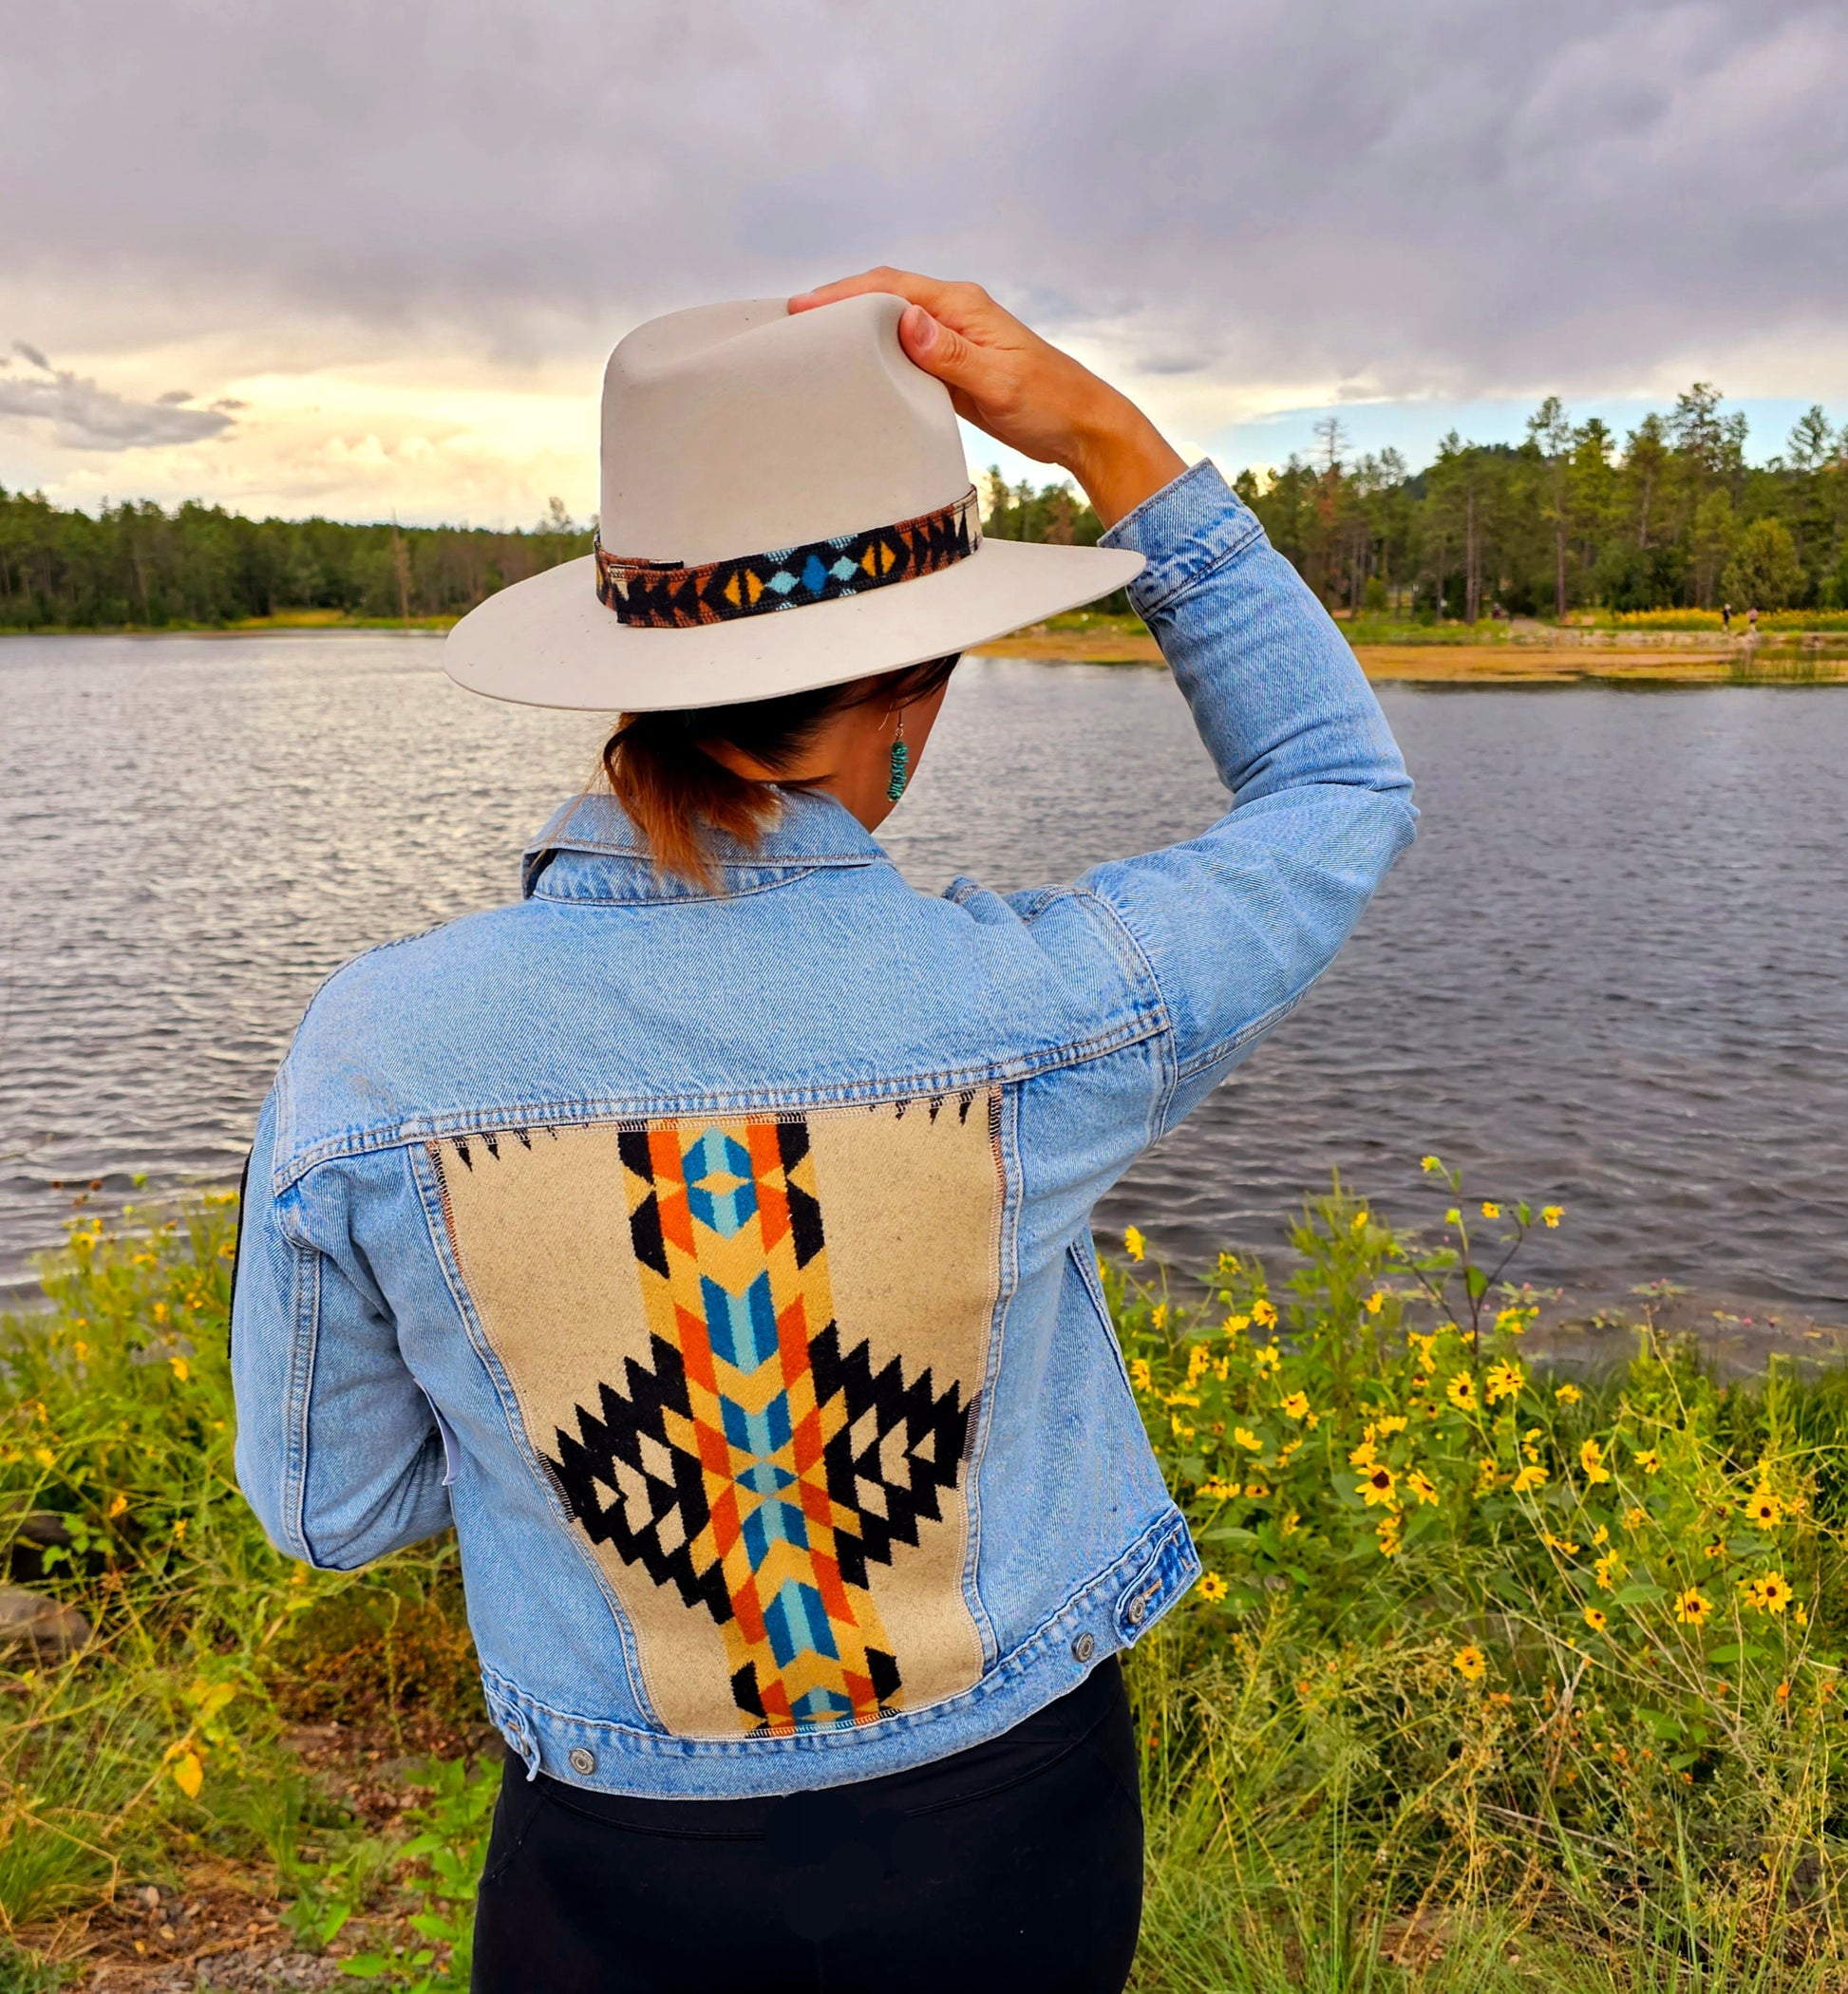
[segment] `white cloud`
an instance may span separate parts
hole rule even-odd
[[[139,402],[66,369],[55,368],[39,349],[21,340],[15,343],[13,355],[0,356],[0,417],[48,423],[58,443],[72,449],[114,451],[194,442],[221,433],[230,426],[231,415],[220,407],[203,408],[189,406],[196,399],[190,391],[167,390],[148,402]],[[15,356],[28,364],[26,372],[14,367]]]

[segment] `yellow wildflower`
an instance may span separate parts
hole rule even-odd
[[[1236,1486],[1228,1484],[1216,1476],[1209,1477],[1200,1484],[1198,1493],[1207,1499],[1213,1501],[1223,1501],[1235,1497],[1238,1492]]]
[[[1367,1506],[1392,1505],[1396,1499],[1394,1494],[1396,1479],[1392,1470],[1385,1464],[1376,1462],[1364,1474],[1359,1490]]]
[[[1260,1370],[1273,1374],[1281,1368],[1282,1353],[1277,1344],[1272,1343],[1254,1349],[1252,1359]]]
[[[1126,1231],[1124,1236],[1124,1248],[1132,1261],[1141,1262],[1144,1259],[1146,1248],[1144,1237],[1137,1227],[1131,1226]]]
[[[1417,1362],[1422,1369],[1428,1371],[1435,1367],[1435,1353],[1438,1338],[1436,1334],[1425,1334],[1418,1332],[1407,1332],[1406,1340],[1408,1346],[1416,1355]]]
[[[1583,1615],[1585,1623],[1592,1631],[1601,1633],[1608,1628],[1608,1617],[1602,1610],[1593,1606],[1587,1606],[1584,1609]]]
[[[1546,1470],[1538,1464],[1530,1462],[1519,1470],[1514,1478],[1512,1489],[1517,1496],[1527,1494],[1543,1486],[1548,1478]]]
[[[1481,1680],[1486,1671],[1486,1659],[1478,1646],[1471,1644],[1457,1649],[1452,1659],[1452,1666],[1466,1680],[1473,1683]]]
[[[1543,1208],[1540,1215],[1545,1226],[1550,1230],[1557,1229],[1564,1215],[1563,1207],[1554,1205]]]
[[[1794,1599],[1794,1590],[1782,1573],[1774,1572],[1763,1577],[1755,1582],[1750,1602],[1758,1610],[1774,1614],[1782,1614]]]
[[[1579,1452],[1580,1465],[1588,1482],[1593,1485],[1609,1481],[1611,1477],[1609,1470],[1604,1466],[1601,1447],[1595,1439],[1588,1439],[1581,1445]]]
[[[1501,1215],[1501,1208],[1499,1202],[1484,1199],[1480,1207],[1481,1213],[1484,1217],[1490,1219],[1499,1219]]]
[[[1547,1547],[1569,1556],[1576,1554],[1580,1548],[1576,1542],[1554,1537],[1550,1531],[1542,1530],[1542,1538]]]
[[[1362,1206],[1354,1214],[1350,1222],[1350,1231],[1359,1232],[1365,1228],[1368,1220],[1368,1213],[1366,1208]]]
[[[1377,1450],[1372,1429],[1370,1427],[1361,1441],[1350,1452],[1348,1458],[1350,1464],[1365,1469],[1374,1465]]]
[[[1445,1394],[1450,1404],[1460,1410],[1469,1412],[1477,1410],[1476,1387],[1474,1378],[1466,1370],[1454,1373],[1446,1383]]]
[[[1284,1517],[1280,1526],[1280,1533],[1286,1537],[1294,1533],[1300,1525],[1300,1513],[1292,1511]]]
[[[1525,1377],[1520,1365],[1503,1360],[1491,1366],[1484,1379],[1484,1396],[1491,1404],[1504,1398],[1512,1399],[1518,1396],[1525,1383]]]
[[[1562,1404],[1575,1404],[1582,1400],[1582,1391],[1575,1384],[1569,1383],[1556,1386],[1555,1396],[1556,1401]]]
[[[1307,1394],[1300,1390],[1290,1395],[1281,1401],[1280,1409],[1289,1419],[1300,1420],[1307,1417],[1311,1409]]]
[[[1152,1381],[1149,1364],[1145,1358],[1138,1357],[1131,1360],[1129,1366],[1129,1378],[1134,1391],[1141,1393],[1151,1390]]]
[[[1364,1307],[1367,1314],[1376,1316],[1381,1313],[1386,1298],[1384,1289],[1376,1289],[1366,1298]]]
[[[1267,1498],[1271,1492],[1268,1486],[1259,1480],[1247,1484],[1244,1492],[1247,1498],[1258,1500]]]
[[[1375,1533],[1382,1554],[1387,1557],[1395,1556],[1402,1546],[1402,1520],[1396,1513],[1389,1513],[1377,1523]]]
[[[1156,1306],[1152,1312],[1152,1327],[1158,1331],[1165,1329],[1168,1312],[1167,1305],[1163,1303]]]
[[[1497,1485],[1499,1479],[1499,1464],[1493,1457],[1484,1457],[1479,1459],[1477,1475],[1473,1492],[1479,1496],[1491,1492]]]
[[[1252,1304],[1251,1316],[1262,1327],[1269,1328],[1274,1325],[1278,1319],[1276,1310],[1267,1298],[1261,1297]]]
[[[1229,1374],[1230,1357],[1222,1354],[1212,1365],[1214,1376],[1222,1383],[1227,1380]]]
[[[1178,1413],[1171,1413],[1171,1426],[1174,1438],[1183,1442],[1195,1439],[1197,1430],[1195,1426],[1181,1421]]]
[[[1674,1602],[1673,1610],[1675,1619],[1682,1624],[1698,1627],[1706,1622],[1711,1610],[1712,1602],[1696,1589],[1689,1587],[1679,1593]]]
[[[1441,1158],[1436,1154],[1428,1154],[1422,1157],[1420,1165],[1422,1171],[1427,1174],[1433,1174],[1439,1172],[1442,1168]]]
[[[1607,1552],[1594,1561],[1595,1582],[1599,1590],[1612,1590],[1613,1580],[1619,1567],[1620,1560],[1614,1552]]]
[[[1624,1512],[1622,1521],[1625,1529],[1633,1532],[1641,1528],[1648,1519],[1648,1512],[1640,1507],[1631,1507]]]
[[[1235,1444],[1256,1453],[1261,1453],[1263,1449],[1263,1442],[1254,1431],[1242,1425],[1235,1428],[1232,1437]]]
[[[186,1359],[179,1356],[173,1356],[168,1361],[177,1380],[182,1383],[186,1382],[189,1376],[189,1366]]]
[[[1599,1524],[1592,1533],[1592,1541],[1594,1545],[1601,1546],[1608,1544],[1610,1536],[1609,1529],[1605,1524]]]
[[[1652,1448],[1637,1452],[1633,1458],[1634,1465],[1648,1475],[1652,1476],[1658,1472],[1661,1466],[1661,1459],[1658,1452]]]
[[[118,1493],[111,1500],[105,1512],[105,1519],[112,1520],[123,1514],[128,1509],[128,1500],[124,1494]]]
[[[1249,1315],[1234,1313],[1229,1315],[1221,1325],[1222,1331],[1229,1337],[1235,1337],[1249,1326],[1251,1319]]]
[[[1405,1431],[1409,1422],[1403,1415],[1388,1415],[1381,1417],[1377,1422],[1377,1433],[1382,1437],[1387,1437]]]
[[[1197,1586],[1200,1598],[1208,1604],[1216,1604],[1224,1599],[1228,1591],[1227,1582],[1216,1572],[1209,1571],[1202,1574]]]
[[[1512,1306],[1499,1310],[1495,1319],[1495,1327],[1498,1332],[1512,1336],[1518,1336],[1524,1333],[1532,1318],[1538,1313],[1536,1309],[1516,1306]]]
[[[1753,1521],[1763,1527],[1773,1527],[1782,1519],[1782,1507],[1776,1496],[1762,1486],[1744,1506],[1745,1514]]]
[[[1438,1488],[1423,1471],[1413,1471],[1405,1476],[1405,1484],[1406,1488],[1419,1502],[1429,1505],[1435,1505],[1439,1498]]]

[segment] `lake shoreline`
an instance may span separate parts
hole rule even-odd
[[[1542,633],[1495,631],[1480,641],[1448,626],[1386,642],[1348,639],[1369,681],[1385,684],[1477,685],[1556,687],[1598,681],[1650,687],[1681,685],[1848,685],[1848,640],[1778,633],[1756,641],[1696,633],[1539,628]],[[971,648],[970,656],[1046,663],[1159,668],[1164,661],[1154,638],[1136,619],[1077,615],[1028,629]],[[393,635],[441,637],[456,625],[458,617],[368,618],[309,611],[220,626],[0,629],[0,637],[96,637],[237,639],[273,636]]]

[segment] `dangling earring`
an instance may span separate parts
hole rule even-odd
[[[909,749],[904,738],[904,708],[900,705],[897,709],[896,729],[891,750],[888,799],[896,802],[901,799],[907,786],[908,779]]]

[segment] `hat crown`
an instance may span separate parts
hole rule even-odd
[[[600,536],[605,550],[623,558],[697,565],[843,536],[916,517],[956,501],[970,485],[957,422],[945,386],[908,360],[896,336],[905,300],[872,293],[791,315],[782,300],[747,300],[697,308],[651,320],[617,344],[605,369],[602,408]]]

